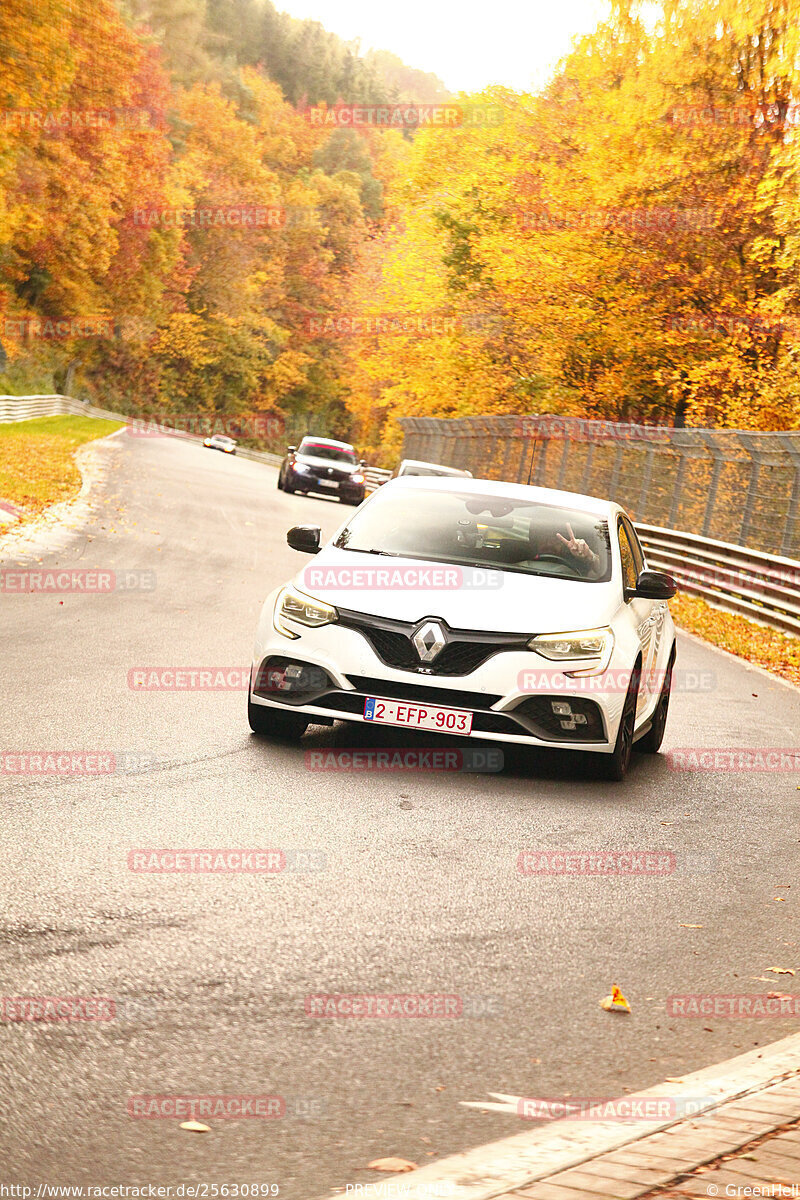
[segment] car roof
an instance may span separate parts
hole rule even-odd
[[[413,466],[430,467],[438,470],[451,471],[457,472],[463,469],[424,460],[408,459],[403,459],[400,465],[405,466],[409,465]]]
[[[323,437],[318,437],[310,434],[304,436],[302,440],[303,441],[309,440],[324,445],[349,449],[354,449],[353,445],[349,443]]]
[[[624,511],[619,504],[597,497],[549,488],[492,480],[478,479],[467,477],[435,477],[401,476],[386,483],[380,490],[381,495],[388,489],[405,489],[428,490],[514,498],[531,502],[578,509],[589,514],[612,520],[618,512]]]

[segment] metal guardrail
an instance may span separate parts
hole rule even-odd
[[[698,595],[717,606],[794,635],[800,635],[800,561],[764,553],[692,534],[659,527],[637,524],[637,529],[647,554],[648,565],[667,571],[674,576],[683,591]]]
[[[676,578],[682,590],[699,596],[719,607],[800,637],[800,561],[673,529],[636,522],[636,526],[646,551],[649,565],[669,572]],[[50,415],[79,414],[110,419],[130,424],[136,419],[66,397],[55,395],[27,397],[0,396],[0,423]],[[365,469],[367,493],[373,492],[391,477],[392,471],[372,466]],[[238,456],[275,466],[282,462],[282,456],[238,446]],[[165,435],[200,441],[200,437],[176,430],[165,430]]]
[[[367,467],[364,472],[366,480],[366,492],[370,493],[376,490],[391,477],[393,471],[377,467]]]

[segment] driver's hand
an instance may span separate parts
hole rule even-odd
[[[560,532],[556,535],[574,557],[584,561],[593,562],[597,561],[597,557],[584,539],[576,539],[570,524],[567,523],[568,538],[564,537]]]

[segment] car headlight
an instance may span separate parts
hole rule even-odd
[[[311,627],[317,627],[335,622],[338,618],[337,610],[333,606],[286,587],[278,595],[274,611],[273,624],[278,632],[291,638],[298,638],[298,634],[283,623],[287,619]]]
[[[299,463],[292,463],[291,468],[296,472],[301,473],[305,473],[309,471],[309,466]]]
[[[564,662],[577,661],[589,661],[592,665],[569,673],[579,675],[601,673],[607,668],[614,646],[614,635],[610,628],[602,628],[562,633],[540,635],[531,639],[528,643],[528,647],[547,659]]]
[[[357,484],[361,484],[365,482],[365,477],[362,473],[357,473],[350,476],[350,482]]]

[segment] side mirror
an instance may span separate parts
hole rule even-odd
[[[361,468],[365,468],[367,466],[367,462],[364,458],[359,460],[359,465]]]
[[[294,453],[296,450],[296,446],[290,444],[287,448],[287,452],[290,453]]]
[[[320,549],[321,532],[319,527],[308,525],[299,525],[287,530],[287,543],[293,549],[304,553],[317,554]]]
[[[645,569],[639,574],[635,590],[627,589],[627,597],[633,596],[646,599],[666,601],[672,598],[676,593],[678,584],[675,579],[667,573],[658,571]]]

